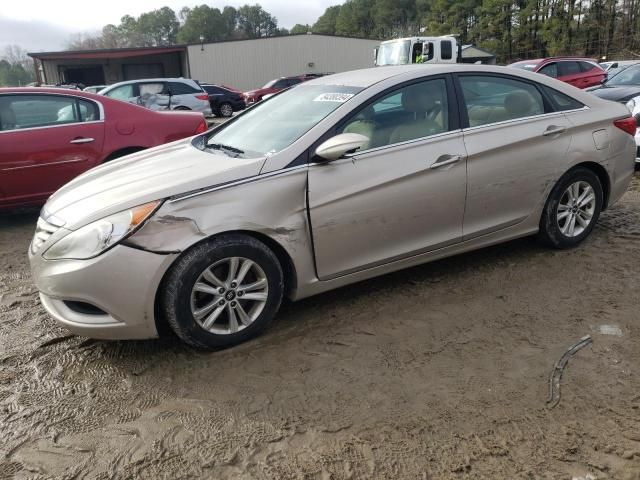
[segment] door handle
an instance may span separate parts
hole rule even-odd
[[[542,134],[543,136],[547,136],[558,135],[563,133],[567,131],[566,127],[560,126],[550,125]]]
[[[460,155],[456,155],[446,154],[439,157],[430,167],[430,169],[436,169],[441,167],[459,162],[463,157]]]
[[[69,142],[71,144],[83,144],[92,142],[96,139],[93,138],[85,137],[79,137],[74,139]]]

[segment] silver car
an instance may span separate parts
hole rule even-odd
[[[153,110],[191,110],[203,113],[206,117],[212,114],[208,95],[196,81],[183,78],[156,78],[150,79],[133,80],[117,83],[100,90],[98,94],[140,105]]]
[[[33,273],[45,310],[76,334],[105,339],[155,338],[161,326],[169,325],[181,339],[196,347],[211,348],[233,345],[260,333],[275,316],[284,297],[296,300],[382,274],[511,239],[535,234],[552,247],[569,249],[590,235],[602,209],[612,206],[626,191],[635,167],[635,121],[623,105],[606,101],[548,77],[518,70],[476,65],[412,65],[374,68],[318,78],[277,95],[205,134],[134,154],[90,170],[56,192],[43,208],[29,253]]]

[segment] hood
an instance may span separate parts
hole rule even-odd
[[[192,139],[185,139],[127,156],[87,171],[64,186],[51,196],[43,209],[45,218],[51,215],[65,222],[64,227],[73,230],[91,222],[120,211],[155,200],[167,198],[182,193],[257,175],[263,165],[265,158],[250,159],[232,158],[221,152],[210,153],[202,151],[192,145]]]
[[[621,102],[625,102],[634,97],[640,95],[640,86],[630,85],[632,86],[626,86],[623,85],[619,86],[603,86],[594,90],[590,90],[592,93],[603,99]]]

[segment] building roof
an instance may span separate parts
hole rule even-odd
[[[70,59],[106,59],[136,57],[137,56],[181,52],[185,51],[187,46],[194,45],[201,45],[200,41],[191,43],[157,47],[137,47],[87,50],[77,50],[46,52],[31,52],[27,54],[34,59],[47,60]],[[351,37],[338,35],[316,34],[302,33],[287,35],[255,38],[237,39],[233,39],[214,42],[206,42],[204,45],[238,42],[257,40],[265,40],[289,38],[305,36],[341,38],[355,40],[380,41],[376,39],[370,39],[359,37]]]
[[[480,48],[474,45],[463,45],[461,48],[463,58],[493,58],[497,55],[486,50]]]
[[[91,59],[102,58],[106,59],[134,57],[144,55],[149,55],[182,52],[186,50],[186,45],[174,45],[176,46],[154,47],[120,48],[110,49],[86,50],[67,51],[45,52],[32,52],[27,54],[33,58],[42,60],[71,59]]]

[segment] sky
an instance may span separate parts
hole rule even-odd
[[[0,53],[7,45],[16,44],[31,52],[63,50],[73,34],[96,32],[109,23],[117,24],[122,16],[128,14],[136,17],[144,12],[168,6],[178,13],[183,6],[192,7],[203,3],[222,9],[226,4],[236,7],[246,4],[260,3],[264,9],[276,17],[280,27],[290,28],[297,23],[312,24],[329,6],[342,3],[343,0],[305,0],[297,2],[293,0],[203,0],[199,1],[187,0],[110,0],[103,2],[60,2],[48,0],[32,0],[28,2],[13,0],[0,0]]]

